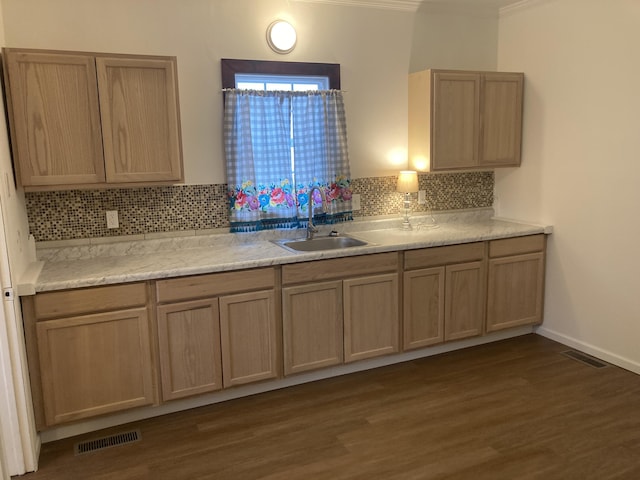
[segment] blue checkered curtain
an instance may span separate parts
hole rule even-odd
[[[326,213],[317,212],[317,223],[333,223],[352,219],[349,161],[348,157],[345,112],[341,92],[332,90],[303,92],[281,91],[251,91],[234,89],[225,91],[224,133],[231,232],[244,232],[268,229],[306,227],[310,190],[315,186],[322,187],[329,205]],[[321,196],[314,190],[314,205],[320,210]]]
[[[327,212],[323,214],[320,209],[321,198],[317,191],[314,192],[313,204],[317,213],[317,223],[335,223],[352,219],[349,158],[348,156],[346,118],[342,92],[334,90],[322,91],[298,92],[292,96],[293,137],[296,190],[301,223],[305,224],[308,212],[309,192],[313,186],[318,186],[324,190],[328,204]]]
[[[298,228],[297,210],[292,173],[291,142],[291,96],[286,92],[227,90],[225,96],[224,131],[228,192],[230,203],[230,223],[232,232],[253,231],[272,228]]]

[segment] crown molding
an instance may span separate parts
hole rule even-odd
[[[454,15],[487,18],[498,18],[498,11],[497,7],[485,4],[473,4],[469,2],[462,3],[454,2],[449,2],[441,0],[430,0],[422,2],[422,3],[418,11],[420,13]]]
[[[545,4],[554,2],[557,0],[522,0],[515,3],[506,6],[499,9],[499,17],[503,17],[518,13],[525,10],[539,6]]]
[[[306,3],[317,3],[337,5],[374,8],[392,10],[415,12],[417,11],[422,2],[421,0],[294,0],[294,1]]]

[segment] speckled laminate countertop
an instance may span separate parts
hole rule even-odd
[[[427,217],[412,216],[413,231],[402,231],[399,218],[348,222],[344,224],[322,227],[318,235],[327,235],[331,229],[367,241],[368,245],[344,249],[293,253],[272,242],[284,238],[303,238],[305,233],[301,230],[235,234],[224,233],[220,234],[180,236],[164,238],[87,243],[70,242],[70,245],[44,244],[38,246],[37,253],[41,268],[30,284],[23,286],[21,294],[146,280],[277,265],[315,260],[473,242],[551,232],[551,227],[494,218],[492,208],[466,212],[435,215],[438,228],[421,228]]]

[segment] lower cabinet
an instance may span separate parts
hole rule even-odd
[[[162,381],[162,400],[169,400],[217,390],[222,388],[279,377],[279,349],[275,294],[275,272],[273,268],[238,271],[162,280],[156,282],[156,293],[158,304],[158,329],[160,374]]]
[[[270,290],[220,297],[220,306],[221,340],[222,353],[223,383],[226,387],[274,378],[278,377],[278,352],[277,329],[274,292]]]
[[[344,363],[343,347],[343,294],[341,281],[332,281],[308,285],[301,285],[283,288],[283,324],[284,346],[284,374],[288,375]]]
[[[160,306],[157,312],[159,353],[162,399],[169,400],[222,389],[222,365],[220,343],[220,331],[218,299],[207,299]]]
[[[350,279],[343,282],[344,302],[344,350],[346,363],[398,352],[399,348],[398,277],[396,273],[381,275]]]
[[[41,293],[23,300],[25,333],[36,424],[39,429],[99,415],[156,403],[153,378],[154,368],[151,344],[150,323],[147,312],[147,286],[143,283]]]
[[[487,314],[487,331],[489,332],[517,326],[542,323],[546,240],[544,235],[529,236],[497,240],[489,242],[489,264]]]
[[[407,251],[404,258],[403,313],[403,350],[410,350],[448,341],[479,335],[483,333],[486,284],[485,279],[485,242],[438,247]]]
[[[78,420],[251,383],[391,354],[522,325],[538,324],[542,321],[546,238],[543,234],[491,241],[287,264],[280,267],[260,268],[142,282],[41,293],[23,299],[25,335],[36,424],[39,430]]]
[[[283,292],[284,371],[286,375],[397,352],[399,348],[398,277],[398,253],[384,253],[363,256],[308,262],[283,266],[282,274]]]
[[[445,305],[445,322],[444,337],[445,341],[454,340],[481,335],[483,331],[484,321],[484,311],[486,291],[485,274],[485,264],[483,260],[469,263],[450,265],[446,266]]]

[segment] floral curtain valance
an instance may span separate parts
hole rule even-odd
[[[333,223],[352,219],[351,204],[350,175],[347,146],[346,123],[342,94],[338,91],[287,92],[228,90],[225,96],[224,134],[230,211],[231,231],[254,231],[273,228],[297,228],[306,226],[310,190],[317,185],[325,191],[328,204],[327,213],[318,215],[319,222]],[[314,206],[320,207],[320,193],[314,191]]]

